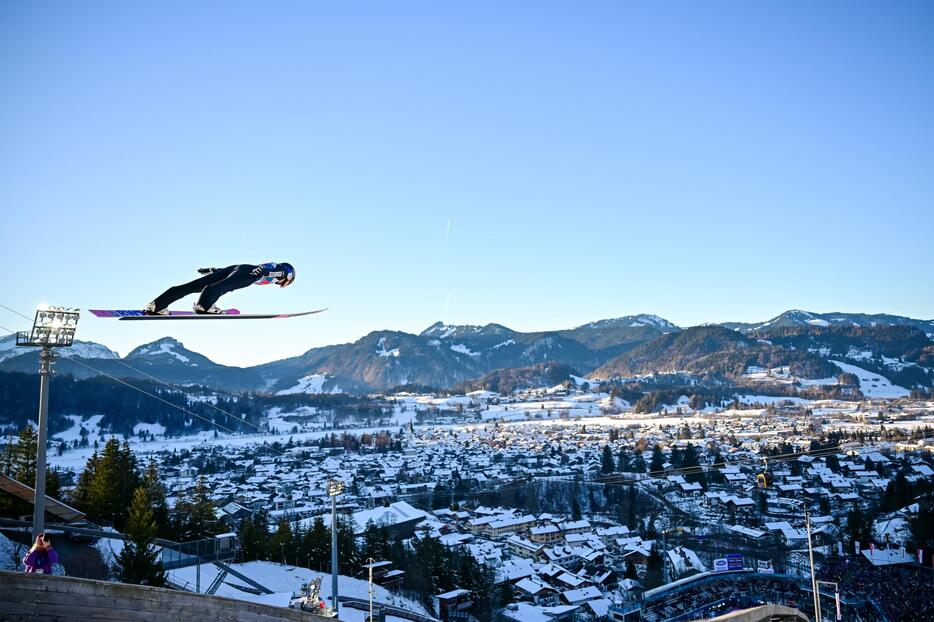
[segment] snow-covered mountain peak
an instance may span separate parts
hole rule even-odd
[[[650,327],[665,331],[678,330],[679,327],[667,320],[657,315],[651,314],[638,314],[614,318],[601,320],[589,323],[586,327],[594,329],[617,327]]]
[[[4,337],[0,338],[0,362],[17,356],[25,352],[25,348],[18,348],[16,345],[15,335],[11,334]]]
[[[56,348],[56,352],[65,358],[103,359],[114,360],[119,359],[119,355],[102,344],[91,342],[76,340],[71,347]],[[16,347],[15,335],[9,335],[0,339],[0,362],[36,350],[33,348]]]
[[[434,339],[462,338],[479,337],[493,335],[513,334],[513,331],[501,325],[491,323],[483,326],[475,325],[449,325],[439,321],[435,323],[420,333],[420,337],[430,337]]]
[[[176,359],[183,363],[191,363],[190,352],[184,348],[184,345],[172,337],[165,337],[155,341],[138,347],[131,352],[127,358],[150,357],[171,357]]]
[[[93,342],[80,341],[76,340],[71,347],[61,348],[58,352],[65,358],[71,358],[78,357],[86,359],[99,359],[116,360],[120,358],[118,354],[104,345]]]

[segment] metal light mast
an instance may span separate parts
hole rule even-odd
[[[33,526],[33,538],[44,532],[45,494],[46,484],[46,453],[48,421],[49,380],[52,373],[52,365],[56,356],[52,351],[52,347],[68,347],[72,345],[79,316],[79,310],[60,307],[41,307],[37,310],[31,331],[16,333],[16,346],[41,347],[39,372],[40,376],[40,387],[36,471]]]
[[[332,554],[331,559],[332,581],[332,609],[336,618],[338,611],[338,577],[337,524],[336,497],[344,492],[344,482],[335,478],[327,481],[327,494],[331,497],[332,507],[332,523],[331,527],[332,535]]]

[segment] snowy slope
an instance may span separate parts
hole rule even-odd
[[[58,353],[65,358],[103,359],[114,360],[119,358],[118,354],[105,346],[98,343],[76,340],[71,347],[57,349]],[[14,335],[8,335],[0,339],[0,362],[35,351],[35,348],[17,347]]]
[[[287,594],[298,595],[302,585],[322,577],[320,596],[324,599],[330,599],[331,575],[295,566],[263,561],[256,561],[243,563],[231,564],[233,568],[278,594]],[[395,594],[380,586],[374,586],[374,602],[393,606],[424,616],[430,615],[421,604]],[[338,592],[340,596],[346,596],[364,600],[368,600],[368,581],[340,575],[338,579]],[[258,603],[256,595],[236,588],[244,583],[232,576],[228,576],[215,595]],[[169,574],[171,580],[177,584],[194,586],[195,582],[196,568],[191,567],[172,571]],[[219,570],[216,566],[203,564],[200,570],[202,586],[210,585]],[[357,613],[362,614],[358,621],[362,622],[363,611],[342,607],[340,619],[344,622],[358,622],[357,618],[351,617]]]
[[[304,394],[338,393],[342,392],[339,386],[334,386],[326,390],[325,385],[328,379],[328,374],[312,374],[298,379],[297,384],[289,388],[281,390],[276,393],[278,395]]]
[[[860,385],[860,389],[867,398],[893,398],[906,397],[910,394],[909,390],[897,385],[892,384],[888,379],[874,372],[869,371],[851,364],[840,362],[842,361],[831,360],[830,362],[837,366],[846,373],[854,374],[858,377]]]

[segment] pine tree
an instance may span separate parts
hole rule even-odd
[[[611,450],[608,444],[603,446],[601,461],[601,472],[604,474],[608,474],[614,471],[614,463]]]
[[[271,556],[277,561],[281,561],[284,565],[287,557],[295,547],[295,544],[290,523],[285,519],[281,519],[277,525],[277,529],[270,542]]]
[[[632,560],[627,560],[625,565],[624,578],[634,580],[638,580],[638,573],[635,565]]]
[[[146,488],[141,486],[135,491],[132,503],[129,509],[126,530],[127,539],[117,559],[121,582],[157,586],[162,586],[165,582],[165,573],[158,559],[158,553],[153,544],[157,531],[157,527],[150,504],[150,498]]]
[[[460,555],[457,571],[460,581],[459,587],[470,591],[472,604],[471,611],[479,622],[492,622],[497,607],[501,598],[496,598],[495,579],[495,571],[490,567],[477,561],[472,555]]]
[[[649,469],[653,473],[658,473],[664,471],[664,456],[660,446],[656,444],[653,449]]]
[[[36,430],[31,425],[27,425],[21,431],[15,444],[10,436],[0,471],[18,481],[31,487],[35,487],[38,441]],[[17,517],[31,513],[33,505],[10,495],[0,494],[0,515]],[[45,495],[57,499],[60,489],[60,482],[57,472],[46,465]]]
[[[159,476],[158,470],[154,461],[151,459],[143,476],[141,485],[146,491],[148,497],[154,520],[157,526],[157,533],[161,536],[168,536],[170,533],[170,525],[169,516],[166,498],[165,488]]]
[[[704,471],[700,466],[699,458],[696,449],[693,444],[689,442],[681,456],[681,468],[693,469],[684,476],[687,482],[698,483],[706,487],[707,483]]]
[[[636,451],[631,464],[629,468],[632,472],[641,473],[646,473],[646,465],[643,457],[641,451]]]
[[[363,548],[361,552],[361,556],[364,561],[371,559],[375,561],[382,561],[388,559],[390,546],[388,530],[383,526],[378,526],[370,519],[366,525],[363,535]]]
[[[357,548],[353,519],[346,515],[339,515],[337,523],[337,529],[339,569],[340,573],[353,576],[359,569],[359,554]],[[330,545],[327,552],[330,554]]]
[[[238,539],[240,558],[244,561],[254,561],[268,558],[269,544],[269,536],[266,526],[267,521],[265,512],[261,510],[241,521],[238,531]]]
[[[196,484],[188,497],[176,504],[175,511],[174,531],[177,538],[182,541],[188,541],[210,537],[216,534],[218,525],[214,505],[208,494],[209,490],[204,476],[198,478]]]
[[[306,533],[305,537],[307,541],[307,553],[310,558],[311,566],[317,569],[324,569],[329,560],[330,552],[330,531],[324,521],[323,516],[319,515],[314,520],[311,527]]]
[[[646,567],[644,585],[645,589],[651,589],[662,584],[664,580],[664,561],[657,543],[653,543],[652,548],[646,562]]]
[[[630,530],[634,530],[638,524],[635,513],[636,501],[636,492],[634,486],[630,485],[627,488],[627,503],[628,507],[627,511],[626,524]]]
[[[867,547],[869,543],[873,540],[873,518],[858,507],[848,513],[844,532],[852,547],[854,542],[859,542],[861,548]]]
[[[627,452],[625,448],[620,448],[618,455],[617,464],[617,471],[622,472],[627,472],[630,470],[628,456]]]
[[[126,523],[126,513],[132,502],[135,490],[140,486],[140,478],[135,457],[127,444],[120,445],[116,438],[112,438],[107,441],[102,452],[92,454],[80,478],[73,497],[76,506],[87,514],[89,519],[96,522],[112,522],[117,529],[122,529]]]
[[[36,431],[31,425],[26,425],[21,431],[15,449],[13,456],[12,471],[12,477],[16,480],[33,487],[36,477],[36,466],[38,443],[38,439]]]

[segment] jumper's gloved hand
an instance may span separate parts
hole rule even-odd
[[[205,275],[210,274],[217,270],[216,268],[212,267],[208,268],[200,268],[197,270],[199,274]]]
[[[250,272],[251,276],[258,277],[263,276],[264,272],[264,267],[260,266],[255,268]]]

